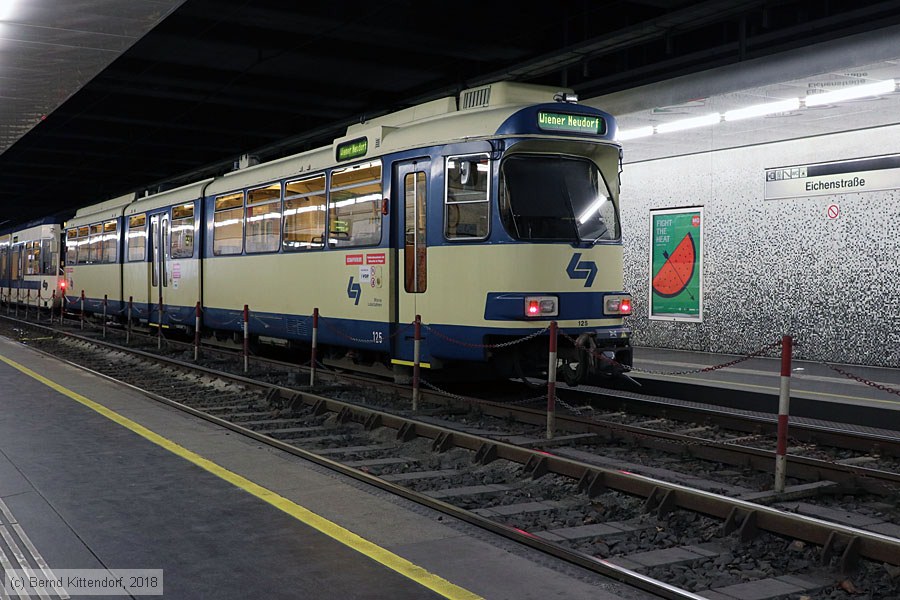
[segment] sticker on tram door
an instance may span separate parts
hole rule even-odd
[[[372,276],[372,272],[370,267],[366,266],[361,266],[359,269],[359,285],[363,287],[371,287]]]

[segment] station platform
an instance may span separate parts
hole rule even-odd
[[[634,347],[634,370],[628,374],[640,384],[641,388],[630,388],[637,393],[672,397],[731,408],[749,409],[777,414],[781,379],[781,358],[755,357],[744,360],[745,356],[656,348]],[[792,360],[790,382],[790,416],[900,431],[900,369]]]
[[[41,598],[163,597],[167,599],[245,599],[249,598],[382,599],[441,598],[642,600],[650,597],[577,567],[551,559],[449,517],[226,430],[155,401],[129,388],[0,337],[0,567],[30,572],[48,579],[77,570],[150,570],[161,575],[162,596],[154,588],[113,595],[70,594],[63,589],[45,589]],[[0,587],[0,599],[30,597]]]

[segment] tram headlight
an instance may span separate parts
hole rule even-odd
[[[524,309],[525,316],[534,318],[539,317],[558,316],[559,312],[558,302],[558,298],[554,296],[525,296]]]
[[[606,297],[604,303],[604,313],[608,315],[630,315],[632,312],[632,303],[630,295],[612,295]]]

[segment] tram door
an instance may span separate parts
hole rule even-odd
[[[424,307],[424,299],[428,286],[428,269],[426,236],[428,191],[431,163],[428,159],[399,163],[396,167],[393,187],[395,191],[393,204],[397,211],[397,226],[402,229],[394,231],[398,249],[398,262],[395,279],[395,286],[397,298],[397,322],[401,328],[413,322],[417,314],[421,314]],[[423,321],[427,321],[427,315],[422,315]],[[397,347],[393,355],[398,356]],[[403,343],[403,339],[394,343]]]
[[[152,325],[158,325],[166,320],[161,318],[159,309],[160,305],[165,306],[169,280],[168,265],[169,259],[168,254],[170,230],[170,223],[168,211],[150,215],[150,229],[148,242],[149,246],[150,268],[149,284],[147,302],[149,306],[149,313],[148,323]]]

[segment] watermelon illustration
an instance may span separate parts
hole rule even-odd
[[[694,241],[690,233],[687,233],[672,253],[663,252],[666,261],[653,278],[652,283],[653,291],[661,297],[673,297],[683,292],[693,276],[695,259],[695,248]]]

